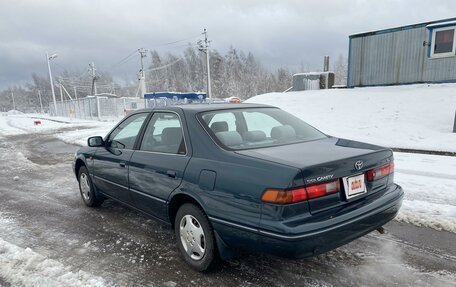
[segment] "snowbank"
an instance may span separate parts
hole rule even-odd
[[[0,238],[0,276],[10,283],[14,286],[69,286],[105,286],[104,280],[100,277],[96,277],[84,271],[73,271],[68,267],[54,260],[45,257],[35,252],[29,248],[22,248],[12,244]]]
[[[23,114],[23,113],[17,110],[10,110],[6,113],[9,115],[16,115]]]
[[[0,117],[0,137],[5,136],[32,133],[49,133],[54,134],[56,138],[58,138],[67,143],[83,146],[87,144],[87,139],[88,137],[97,135],[104,136],[114,127],[117,121],[105,122],[95,121],[89,120],[73,119],[61,117],[49,117],[41,115],[25,114],[21,115],[12,115]],[[35,124],[36,119],[42,122],[38,125]]]
[[[352,139],[390,147],[408,148],[456,152],[456,133],[452,133],[456,107],[456,84],[445,84],[425,85],[415,85],[323,90],[265,94],[254,97],[245,102],[260,103],[277,106],[293,114],[326,133],[334,136]]]

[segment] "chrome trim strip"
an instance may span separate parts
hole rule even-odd
[[[106,179],[102,178],[98,176],[94,175],[93,177],[100,180],[113,185],[126,189],[128,189],[128,187],[121,185]]]
[[[238,228],[243,229],[257,233],[260,230],[252,228],[241,225],[227,221],[212,217],[209,216],[209,219],[216,222]]]
[[[167,201],[162,199],[145,193],[135,189],[130,188],[126,188],[128,187],[116,183],[109,180],[107,180],[98,176],[94,176],[94,178],[95,178],[108,183],[122,188],[127,189],[136,193],[140,193],[140,194],[155,200],[158,201],[163,202],[161,203],[166,203]]]
[[[130,187],[130,191],[134,192],[149,198],[163,203],[167,203],[167,201],[162,199],[148,194],[138,190],[131,188]]]
[[[96,175],[93,176],[93,177],[100,180],[108,183],[119,187],[124,189],[128,189],[129,188],[124,185],[119,184],[109,180],[103,178]]]
[[[169,155],[176,156],[185,157],[187,156],[187,152],[186,154],[178,154],[170,153],[156,152],[152,151],[138,150],[134,150],[135,154],[136,152],[149,153],[154,154]],[[184,141],[185,143],[185,140]]]

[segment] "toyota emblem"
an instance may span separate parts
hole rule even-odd
[[[355,162],[354,166],[356,170],[361,170],[363,167],[363,161],[359,160]]]

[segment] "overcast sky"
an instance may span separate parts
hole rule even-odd
[[[339,54],[348,55],[348,35],[356,33],[452,17],[456,17],[456,0],[435,0],[405,1],[379,0],[375,1],[359,0],[344,1],[340,0],[317,1],[293,0],[258,1],[238,0],[165,0],[123,1],[93,0],[82,1],[60,0],[0,0],[0,89],[31,80],[31,73],[35,72],[43,76],[47,75],[45,52],[58,53],[58,58],[51,63],[56,75],[65,68],[74,71],[84,71],[92,60],[101,69],[107,69],[139,47],[166,52],[180,53],[184,47],[175,47],[190,41],[196,42],[196,37],[175,45],[157,46],[161,44],[196,36],[206,27],[213,47],[223,53],[231,46],[246,52],[250,51],[268,68],[286,67],[297,72],[302,62],[306,67],[321,68],[324,55],[330,55],[333,62]],[[139,56],[128,63],[110,70],[117,78],[134,78],[139,67]]]

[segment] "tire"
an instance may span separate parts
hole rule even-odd
[[[95,207],[100,206],[103,202],[104,201],[102,197],[96,193],[91,179],[88,171],[86,167],[82,166],[79,170],[78,177],[79,188],[82,199],[86,206],[91,207]]]
[[[214,233],[212,227],[203,211],[195,205],[190,203],[186,203],[181,206],[176,214],[175,223],[175,232],[178,250],[180,254],[188,265],[189,265],[194,269],[201,272],[206,271],[215,265],[217,254]]]

